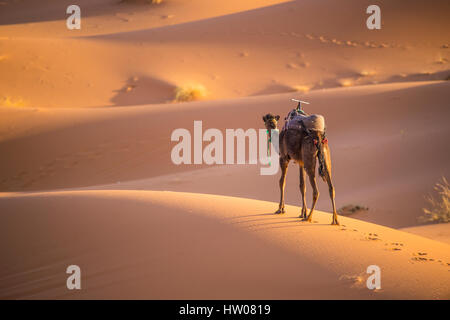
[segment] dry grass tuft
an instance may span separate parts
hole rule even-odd
[[[448,61],[448,59],[444,58],[439,54],[435,62],[437,64],[446,64]]]
[[[0,106],[7,107],[25,107],[26,103],[25,102],[22,98],[14,98],[9,96],[5,96],[5,97],[0,98]]]
[[[442,182],[438,182],[433,189],[437,192],[438,196],[437,198],[431,195],[427,196],[426,199],[429,205],[429,208],[423,208],[424,215],[418,219],[424,222],[436,222],[445,223],[450,222],[450,186],[446,178],[442,176]]]
[[[175,102],[187,102],[191,101],[200,100],[206,97],[207,95],[207,91],[205,87],[203,85],[199,84],[191,84],[193,85],[188,85],[180,87],[175,88]]]
[[[359,75],[363,77],[372,76],[376,74],[375,71],[372,71],[364,70],[360,72],[359,71]]]
[[[343,79],[339,79],[338,82],[340,86],[345,87],[349,87],[354,85],[354,83],[353,79],[347,78]]]
[[[291,86],[292,90],[296,92],[306,93],[306,92],[310,91],[311,87],[306,85],[293,85],[295,86]]]
[[[357,205],[349,204],[350,205],[346,205],[337,210],[338,213],[342,215],[348,215],[355,214],[361,212],[370,210],[368,209],[370,208],[361,205]]]

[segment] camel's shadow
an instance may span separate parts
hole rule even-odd
[[[241,216],[238,216],[227,219],[231,224],[242,225],[246,224],[250,227],[259,230],[281,228],[292,228],[314,226],[319,226],[330,225],[325,223],[319,223],[314,220],[311,222],[306,221],[301,218],[297,217],[289,216],[285,214],[278,214],[271,212],[267,212],[265,213]],[[278,219],[282,219],[282,221],[275,221],[267,217],[272,216]],[[252,218],[254,217],[264,217],[266,218],[246,219],[244,218]],[[265,221],[268,223],[258,223],[254,224],[254,222],[260,222]],[[244,220],[234,221],[239,219],[243,219]]]

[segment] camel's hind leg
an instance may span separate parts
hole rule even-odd
[[[327,145],[324,147],[326,166],[327,166],[326,181],[328,185],[330,198],[332,203],[333,214],[332,225],[339,225],[338,218],[337,220],[337,215],[335,201],[335,191],[331,176],[331,160],[329,147]]]
[[[330,176],[328,174],[327,176],[327,183],[329,188],[329,192],[332,204],[333,214],[332,225],[339,225],[338,218],[337,220],[337,215],[335,203],[335,192],[333,184]]]
[[[316,156],[317,152],[316,147],[311,143],[313,142],[308,140],[303,144],[302,149],[302,158],[304,162],[304,169],[308,175],[313,191],[313,200],[309,215],[306,218],[307,221],[311,221],[312,217],[312,214],[314,210],[319,196],[319,192],[317,186],[315,174],[316,168]]]
[[[315,174],[314,170],[313,172],[308,172],[309,177],[311,185],[313,189],[313,200],[310,212],[306,219],[310,223],[312,219],[312,215],[314,210],[319,196],[319,192],[317,186]]]
[[[286,177],[288,166],[289,161],[286,160],[280,157],[280,165],[282,172],[279,183],[280,189],[280,201],[278,210],[274,213],[280,214],[281,213],[285,213],[284,202],[284,195],[285,187]]]
[[[299,185],[302,198],[302,207],[301,214],[299,217],[299,218],[306,219],[307,213],[306,194],[305,174],[305,170],[303,166],[301,165],[299,165],[299,169],[300,185]]]

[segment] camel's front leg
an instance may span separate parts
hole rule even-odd
[[[305,170],[304,167],[300,165],[299,167],[300,185],[300,190],[302,198],[302,207],[301,214],[299,217],[299,218],[304,219],[306,219],[307,213],[306,194],[305,174]]]
[[[284,194],[286,177],[288,165],[288,161],[283,160],[285,159],[280,158],[280,166],[282,171],[279,183],[280,189],[280,201],[278,210],[274,213],[278,214],[285,213],[284,202]]]

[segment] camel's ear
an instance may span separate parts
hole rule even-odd
[[[275,119],[278,121],[280,118],[280,116],[278,115],[276,115]]]

